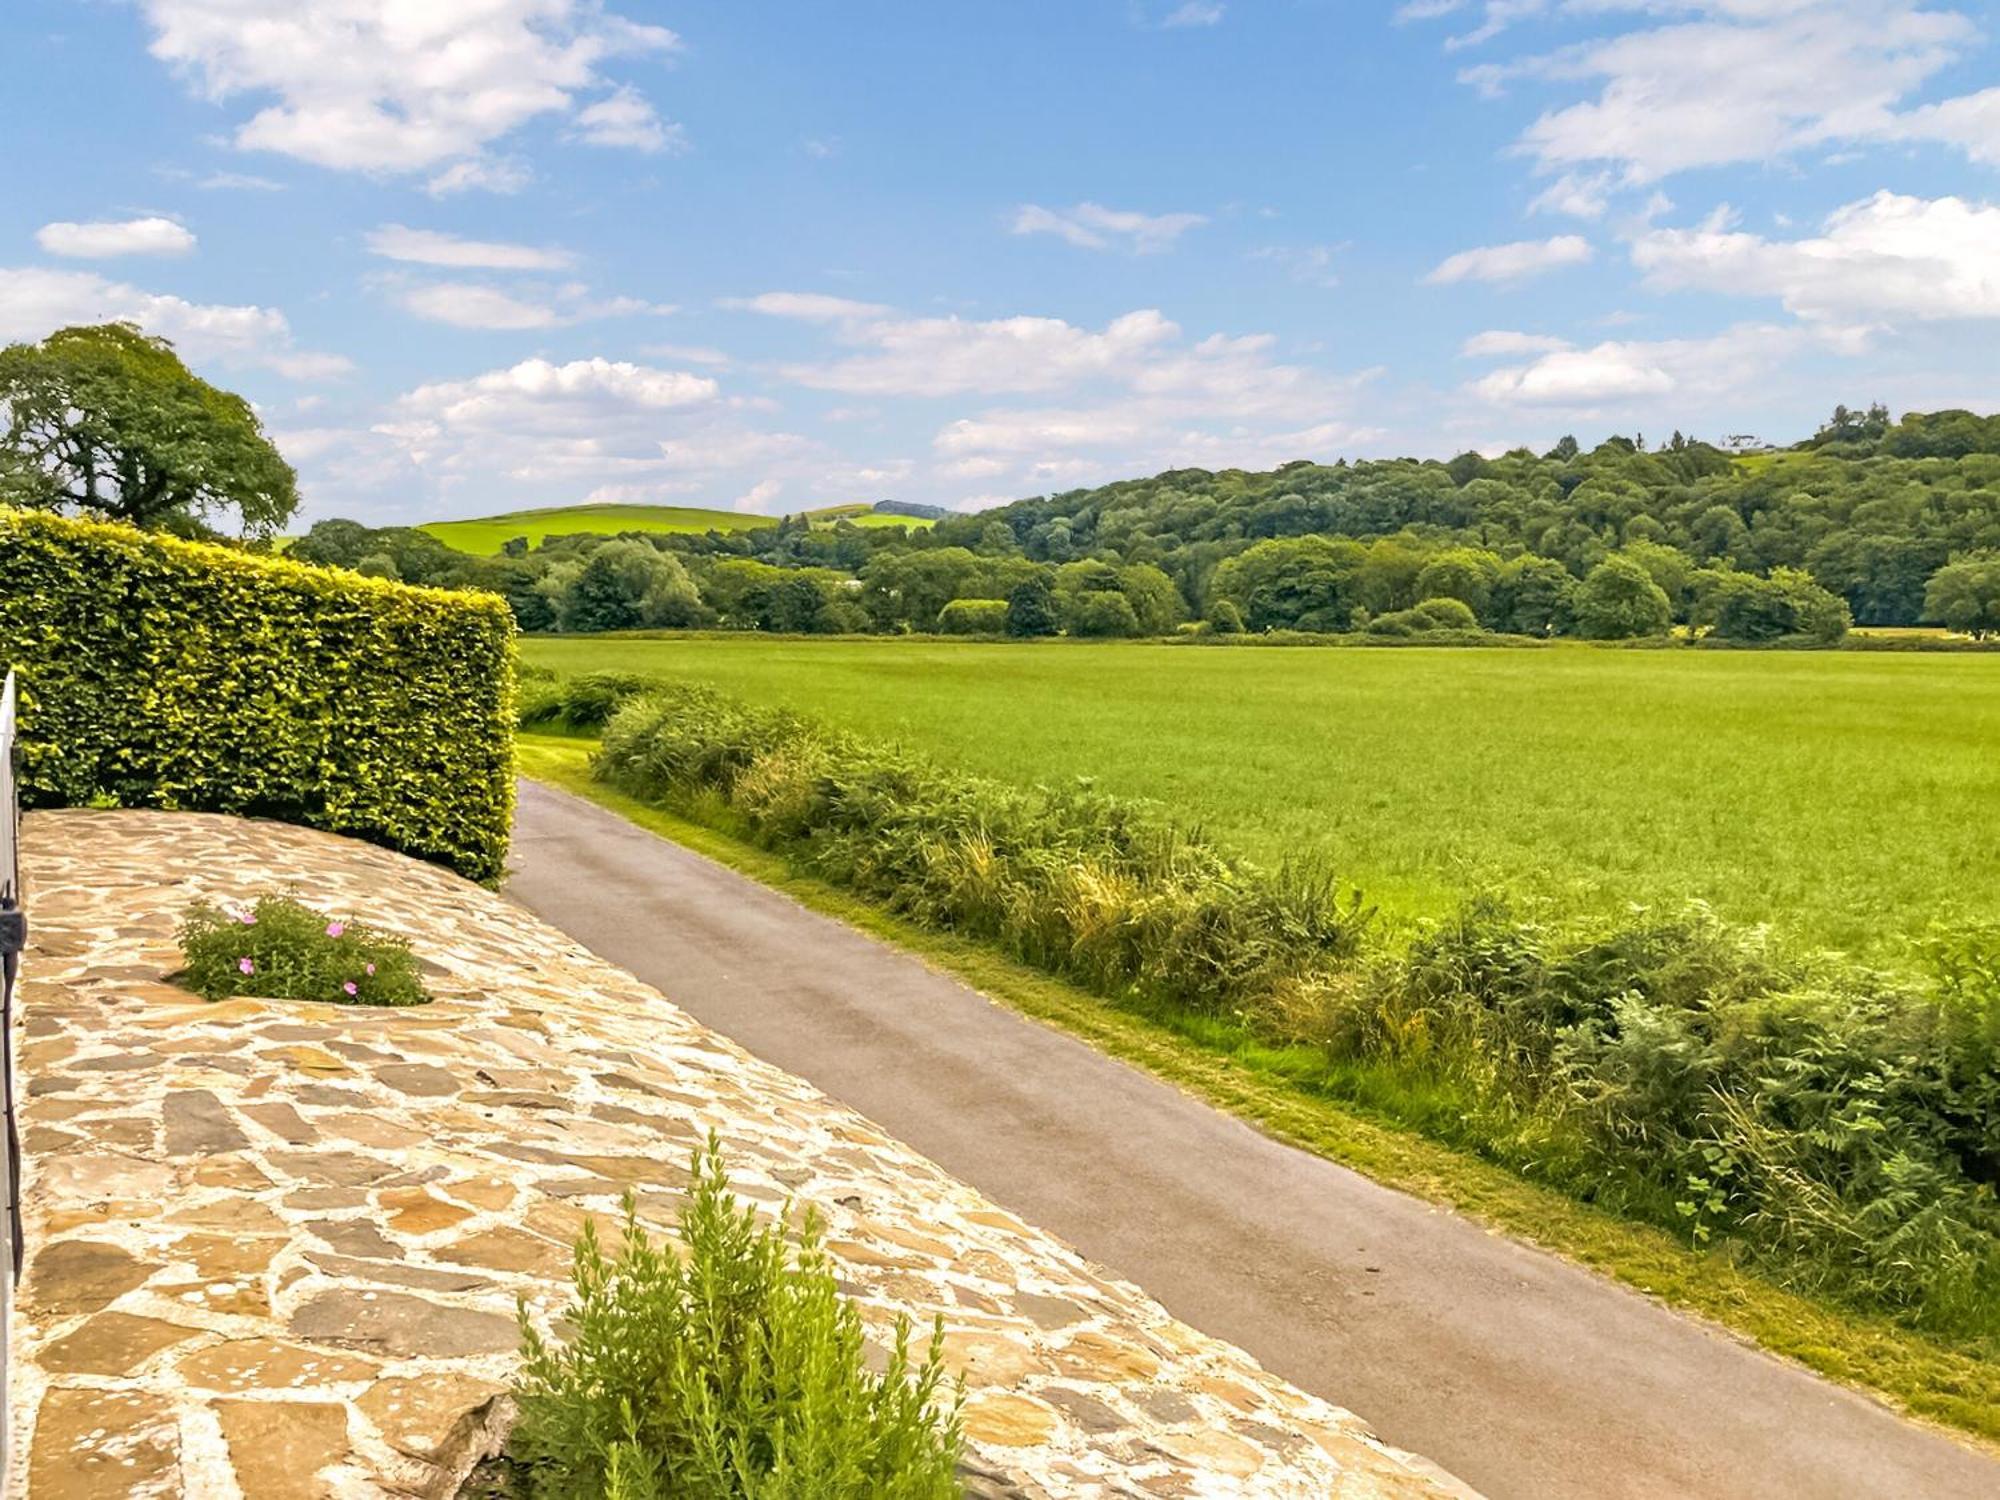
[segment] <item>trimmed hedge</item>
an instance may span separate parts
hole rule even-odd
[[[513,800],[514,622],[498,596],[421,589],[97,522],[0,508],[0,672],[11,666],[20,675],[22,795],[27,806],[105,805],[212,811],[275,818],[369,839],[492,882],[502,875]]]

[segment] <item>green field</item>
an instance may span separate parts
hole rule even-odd
[[[2000,825],[2000,658],[1909,654],[1632,652],[1579,647],[1529,651],[1200,648],[1127,644],[993,645],[897,640],[803,641],[750,637],[528,639],[524,659],[565,673],[615,669],[711,683],[754,700],[791,706],[874,736],[892,736],[970,770],[1021,782],[1088,774],[1105,790],[1155,799],[1269,863],[1306,851],[1324,857],[1392,916],[1437,912],[1465,892],[1499,887],[1575,909],[1704,898],[1727,916],[1887,959],[1934,919],[1990,918],[2000,898],[1993,830]]]
[[[612,534],[629,531],[704,533],[708,531],[743,531],[776,524],[778,517],[734,511],[689,507],[601,504],[518,511],[480,518],[426,523],[419,528],[456,550],[478,556],[496,556],[509,539],[526,536],[534,546],[547,537],[587,533]],[[843,505],[806,512],[815,524],[830,524],[841,519],[860,526],[905,525],[914,528],[928,527],[932,521],[877,513],[862,505]]]

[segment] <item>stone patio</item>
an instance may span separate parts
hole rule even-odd
[[[587,1215],[612,1215],[629,1189],[649,1225],[671,1223],[690,1147],[712,1128],[721,1133],[738,1193],[769,1210],[812,1203],[872,1331],[943,1313],[952,1367],[967,1377],[968,1482],[978,1496],[1465,1496],[1448,1476],[1379,1442],[1357,1418],[1273,1378],[1241,1351],[1203,1336],[805,1084],[704,1030],[653,991],[492,893],[384,850],[293,827],[191,814],[69,811],[29,815],[24,839],[33,939],[18,999],[29,1265],[14,1333],[16,1491],[43,1500],[122,1496],[265,1500],[450,1494],[507,1430],[518,1296],[543,1320],[565,1300],[568,1247]],[[310,905],[409,934],[438,1001],[396,1012],[238,999],[209,1005],[174,986],[176,921],[196,899],[241,903],[288,886]]]

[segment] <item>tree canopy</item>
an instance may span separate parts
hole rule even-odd
[[[167,340],[146,335],[129,323],[61,328],[38,344],[17,343],[0,350],[0,408],[7,422],[0,443],[0,498],[24,507],[83,511],[153,529],[199,531],[232,511],[243,534],[266,537],[281,528],[298,507],[295,472],[271,443],[249,402],[192,374]]]

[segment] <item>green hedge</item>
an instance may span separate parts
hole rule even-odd
[[[491,882],[502,875],[513,797],[513,622],[498,596],[421,589],[100,523],[0,508],[0,667],[20,673],[23,796],[30,807],[90,804],[214,811],[282,819],[369,839]]]

